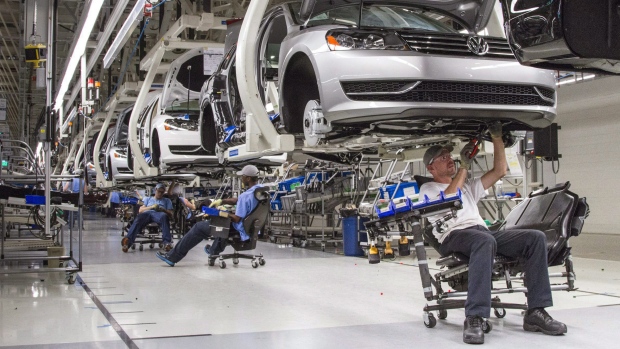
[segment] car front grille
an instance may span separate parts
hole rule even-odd
[[[443,55],[468,56],[472,56],[480,58],[494,58],[515,59],[514,55],[506,39],[494,37],[482,37],[489,44],[489,49],[487,53],[483,55],[477,55],[468,49],[468,39],[471,35],[453,34],[422,33],[400,32],[401,37],[406,41],[409,47],[413,50],[421,53]]]
[[[393,101],[474,104],[509,105],[530,105],[553,106],[555,99],[555,91],[548,88],[518,85],[460,82],[428,81],[370,81],[366,82],[341,82],[344,92],[351,100],[360,101]]]

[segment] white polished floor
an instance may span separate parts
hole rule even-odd
[[[120,247],[120,223],[91,214],[87,217],[84,238],[84,268],[76,285],[67,285],[63,275],[55,273],[0,275],[0,347],[35,348],[249,348],[376,348],[380,346],[407,348],[423,345],[448,348],[461,345],[463,310],[454,310],[433,329],[426,328],[422,321],[422,308],[425,304],[415,258],[403,257],[391,262],[369,265],[366,259],[260,242],[257,250],[265,255],[267,265],[254,270],[246,259],[236,267],[229,263],[226,269],[207,266],[202,243],[172,269],[159,260],[151,250],[122,253]],[[620,337],[616,326],[620,311],[620,262],[611,260],[620,238],[583,235],[573,240],[578,292],[554,292],[555,306],[548,311],[569,326],[566,336],[554,337],[523,332],[520,311],[510,310],[504,319],[492,318],[493,331],[485,337],[486,347],[521,348],[528,346],[575,348],[600,348],[614,345]],[[525,302],[523,294],[501,296],[504,301]]]

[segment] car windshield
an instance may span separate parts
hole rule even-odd
[[[172,102],[171,105],[166,108],[166,112],[173,111],[184,111],[188,110],[193,111],[200,111],[199,100],[190,100],[189,102],[189,106],[187,100],[183,101],[179,101],[178,99]]]
[[[189,106],[187,100],[183,101],[175,100],[170,106],[166,108],[166,114],[173,117],[178,117],[188,115],[190,120],[196,121],[199,117],[200,109],[199,100],[189,100]]]
[[[353,5],[349,6],[344,6],[329,10],[315,15],[308,20],[307,26],[311,27],[323,25],[336,24],[345,25],[355,27],[394,29],[403,29],[420,30],[447,33],[458,33],[458,29],[462,29],[462,26],[451,17],[447,15],[434,11],[413,6],[393,5],[364,5],[362,11],[361,26],[358,25],[360,20],[359,5]],[[293,13],[299,14],[299,4],[291,4]]]

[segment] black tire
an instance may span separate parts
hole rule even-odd
[[[204,150],[205,150],[211,155],[215,155],[216,147],[221,137],[218,133],[219,128],[216,127],[216,125],[210,103],[204,106],[200,129],[201,144]]]
[[[132,172],[134,169],[134,167],[133,156],[130,144],[129,145],[129,141],[127,144],[127,166]]]
[[[442,320],[446,319],[448,315],[448,314],[447,310],[443,309],[438,311],[438,318]]]
[[[432,328],[436,326],[437,321],[433,314],[432,313],[428,313],[428,321],[424,320],[424,325],[428,328]]]
[[[487,320],[483,322],[482,327],[484,333],[490,333],[492,330],[492,324]]]
[[[504,318],[506,315],[506,310],[503,308],[494,308],[494,315],[498,318]]]
[[[291,134],[303,134],[303,114],[308,101],[315,100],[320,100],[320,96],[316,76],[309,58],[304,55],[294,58],[291,64],[286,68],[285,79],[282,90],[283,98],[282,119],[284,123],[284,129]]]
[[[153,130],[153,134],[152,147],[151,153],[152,165],[155,167],[159,167],[160,165],[161,158],[161,154],[159,138],[158,134],[156,130]]]
[[[106,172],[108,173],[107,180],[112,181],[113,179],[112,167],[111,163],[111,159],[109,157],[107,163],[108,163],[107,167],[108,167]]]

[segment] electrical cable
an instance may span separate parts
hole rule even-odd
[[[134,55],[142,37],[147,27],[149,22],[149,17],[145,21],[144,25],[141,30],[140,34],[132,50],[129,58],[126,63],[124,68],[119,76],[117,83],[111,92],[106,100],[103,105],[106,105],[111,98],[117,90],[121,83]],[[151,12],[156,9],[156,8],[171,0],[166,0],[157,4],[152,7]],[[153,5],[152,1],[146,0],[149,4]]]

